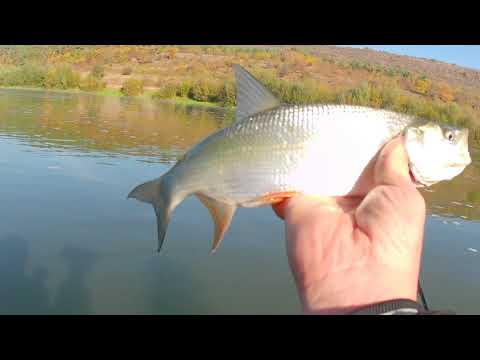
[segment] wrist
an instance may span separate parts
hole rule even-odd
[[[380,303],[395,299],[404,299],[413,301],[417,301],[418,279],[418,271],[397,271],[382,268],[375,271],[369,268],[368,272],[359,270],[340,273],[325,277],[319,281],[313,282],[304,287],[300,286],[300,295],[304,313],[309,314],[347,314],[372,304]]]

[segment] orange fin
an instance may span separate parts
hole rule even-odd
[[[225,234],[228,229],[235,211],[236,209],[236,205],[229,204],[220,202],[216,200],[201,194],[196,194],[196,195],[202,203],[209,211],[213,219],[215,228],[214,238],[211,253],[214,253],[218,248]]]
[[[257,207],[265,205],[272,205],[280,202],[287,198],[289,198],[299,194],[298,192],[290,191],[288,192],[274,192],[263,195],[251,201],[242,204],[243,207]]]

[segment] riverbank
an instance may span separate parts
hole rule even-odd
[[[204,102],[198,101],[184,97],[177,97],[169,99],[157,99],[154,97],[155,91],[145,91],[143,94],[135,96],[125,96],[120,90],[112,88],[108,88],[98,91],[88,91],[77,89],[51,89],[40,87],[12,86],[0,86],[0,90],[18,90],[43,91],[57,93],[89,94],[98,95],[96,96],[134,98],[145,99],[162,102],[168,102],[180,105],[191,106],[220,107],[228,109],[232,107],[222,106],[222,104],[210,102]]]

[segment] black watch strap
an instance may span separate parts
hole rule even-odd
[[[425,310],[420,304],[414,301],[407,299],[397,299],[374,304],[372,304],[349,313],[349,315],[417,315]]]

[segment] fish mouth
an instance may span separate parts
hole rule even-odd
[[[411,169],[409,169],[409,172],[410,178],[412,182],[413,183],[418,187],[423,187],[424,185],[418,181],[417,180],[414,175]]]
[[[409,169],[409,173],[411,181],[415,183],[416,181],[416,180],[411,169]]]
[[[414,164],[410,162],[409,165],[409,172],[410,178],[412,181],[416,186],[417,187],[424,187],[432,185],[434,183],[430,183],[424,179],[423,178],[424,181],[423,182],[417,179],[416,175],[415,177],[415,173],[416,173],[420,175],[420,178],[422,178],[421,174],[419,172],[416,168]]]
[[[464,162],[458,162],[449,164],[447,168],[448,170],[448,175],[444,173],[444,177],[439,179],[425,178],[422,173],[418,171],[417,167],[412,163],[409,164],[409,175],[412,182],[418,187],[428,187],[438,182],[445,180],[449,180],[463,172],[463,170],[472,162],[468,160]]]

